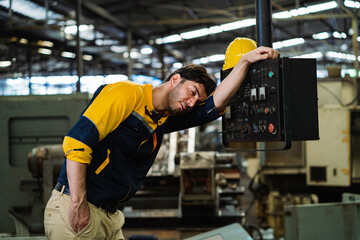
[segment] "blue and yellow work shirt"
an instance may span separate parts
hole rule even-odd
[[[114,204],[118,201],[125,201],[132,197],[142,185],[149,170],[158,152],[164,134],[200,125],[216,119],[221,115],[215,109],[212,95],[207,98],[204,103],[196,107],[191,111],[183,115],[172,116],[164,115],[160,117],[156,114],[152,102],[152,84],[140,85],[130,81],[123,81],[116,83],[101,86],[95,93],[89,104],[82,114],[77,122],[70,130],[64,139],[63,146],[64,153],[66,158],[61,171],[59,181],[63,185],[68,186],[66,171],[66,159],[88,164],[86,180],[87,196],[88,201],[98,206],[109,206]]]

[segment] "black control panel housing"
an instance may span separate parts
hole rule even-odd
[[[222,118],[222,130],[223,146],[228,147],[230,142],[252,142],[285,141],[287,137],[294,141],[313,140],[319,139],[318,128],[316,61],[315,59],[301,59],[279,58],[275,59],[262,61],[252,64],[241,86],[230,101]],[[221,71],[221,80],[225,79],[232,69]]]

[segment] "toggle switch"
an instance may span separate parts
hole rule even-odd
[[[259,100],[265,100],[266,96],[265,98],[265,87],[260,87],[259,90]]]
[[[256,88],[252,88],[250,91],[250,100],[252,101],[256,101],[257,99],[257,93]]]

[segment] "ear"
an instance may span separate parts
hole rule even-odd
[[[181,78],[180,74],[176,73],[178,74],[175,74],[171,77],[169,82],[170,86],[170,87],[174,87],[181,82],[182,78]]]

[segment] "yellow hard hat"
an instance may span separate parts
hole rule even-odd
[[[226,50],[225,57],[224,65],[223,66],[223,70],[226,70],[234,67],[243,55],[255,49],[256,49],[257,45],[255,41],[251,39],[243,37],[237,37],[230,43]]]

